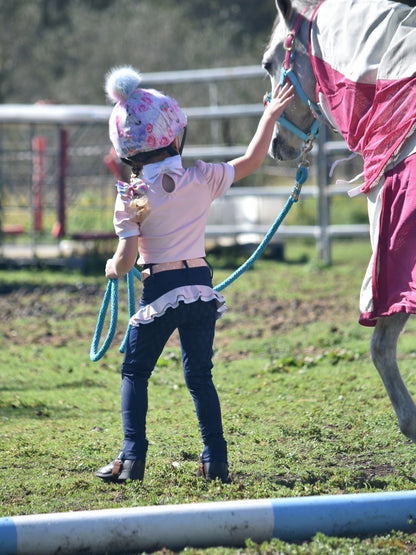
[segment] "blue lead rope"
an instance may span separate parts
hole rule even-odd
[[[90,352],[90,359],[94,362],[100,360],[104,355],[110,346],[114,337],[116,331],[118,315],[118,279],[110,279],[108,283],[99,314],[95,333],[92,342]],[[251,267],[254,263],[262,254],[291,208],[294,203],[298,201],[302,185],[307,180],[308,174],[307,167],[301,164],[297,170],[295,182],[292,192],[281,212],[265,236],[261,243],[249,258],[232,274],[228,278],[218,285],[213,288],[219,292],[226,288]],[[133,316],[136,310],[135,304],[134,285],[134,277],[140,280],[140,272],[134,267],[127,275],[128,300],[129,310],[129,317]],[[109,328],[107,336],[99,350],[98,349],[108,309],[111,301],[111,311]],[[124,352],[129,333],[130,325],[129,325],[119,350],[122,354]]]
[[[254,264],[254,263],[262,254],[286,216],[294,203],[298,201],[301,187],[308,177],[308,173],[306,168],[302,166],[298,170],[296,177],[296,182],[291,194],[281,212],[273,224],[268,231],[261,243],[247,260],[232,274],[225,280],[213,289],[217,291],[221,291],[227,287],[232,283]]]
[[[95,362],[101,359],[110,346],[112,342],[116,330],[118,313],[118,279],[109,279],[99,314],[95,332],[92,342],[90,352],[90,359]],[[99,343],[102,333],[108,307],[111,301],[111,313],[110,324],[106,339],[104,341],[102,346],[98,352],[97,351]]]

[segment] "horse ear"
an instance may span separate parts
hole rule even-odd
[[[277,10],[283,17],[286,22],[290,19],[292,12],[292,4],[291,0],[275,0]]]

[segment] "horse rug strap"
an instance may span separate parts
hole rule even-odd
[[[315,9],[310,30],[310,51],[312,66],[317,82],[318,99],[323,111],[338,127],[351,151],[356,152],[361,151],[363,156],[365,183],[361,192],[367,192],[379,183],[387,166],[391,167],[399,160],[406,141],[416,130],[416,9],[402,4],[385,0],[325,0]]]

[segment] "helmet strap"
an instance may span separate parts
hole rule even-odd
[[[182,153],[185,143],[187,131],[187,126],[185,126],[183,130],[183,134],[181,140],[179,148],[179,154],[182,155]]]

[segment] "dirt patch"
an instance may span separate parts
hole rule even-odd
[[[93,322],[90,332],[92,338],[99,311],[104,295],[104,288],[97,285],[80,284],[74,285],[66,285],[26,287],[13,287],[3,286],[0,291],[0,310],[2,315],[3,335],[20,344],[36,341],[43,344],[64,345],[71,339],[52,328],[53,322],[70,320],[74,318],[89,317]],[[341,304],[338,296],[311,299],[307,300],[294,298],[287,302],[282,302],[272,296],[259,294],[254,296],[248,293],[246,298],[238,297],[232,293],[226,295],[230,312],[234,317],[229,319],[225,318],[218,321],[216,340],[216,347],[220,349],[226,347],[230,339],[226,330],[238,331],[242,338],[250,339],[281,333],[319,321],[333,322],[333,328],[336,332],[338,318],[356,319],[356,299],[350,299],[348,303]],[[126,299],[119,298],[120,313],[116,337],[114,341],[122,340],[126,327]],[[16,334],[13,330],[16,319],[26,319],[25,334]],[[175,333],[170,342],[175,345],[179,342]],[[245,356],[235,352],[234,357]]]
[[[31,288],[23,287],[11,287],[3,286],[0,291],[0,308],[3,322],[12,320],[17,318],[34,317],[44,318],[51,317],[58,319],[64,319],[70,316],[76,306],[85,305],[86,309],[91,305],[91,299],[102,299],[104,291],[100,287],[93,285],[88,285],[81,284],[77,285],[52,287],[48,286]],[[91,313],[96,310],[91,308]]]
[[[35,343],[43,345],[63,346],[69,344],[72,338],[70,333],[59,332],[56,323],[86,316],[97,318],[99,308],[104,292],[99,286],[79,284],[80,285],[61,285],[54,287],[47,286],[25,287],[18,287],[2,286],[0,292],[0,312],[2,316],[0,329],[4,338],[11,341],[16,345]],[[91,329],[91,340],[95,330]]]

